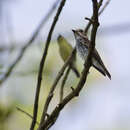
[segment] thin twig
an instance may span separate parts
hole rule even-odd
[[[58,20],[60,14],[63,8],[66,1],[67,0],[62,0],[56,14],[56,16],[55,16],[50,29],[46,42],[44,52],[40,63],[38,76],[37,83],[36,92],[34,104],[33,115],[33,119],[31,125],[30,130],[34,130],[35,124],[37,119],[38,105],[40,91],[42,78],[42,74],[44,66],[44,65],[47,55],[50,43],[52,35],[53,32],[56,24]]]
[[[68,77],[69,73],[71,69],[70,66],[69,66],[66,72],[64,77],[63,78],[60,90],[60,103],[63,99],[64,95],[64,86]]]
[[[97,0],[92,0],[93,2],[93,17],[94,15],[93,19],[95,22],[93,23],[91,35],[91,44],[89,46],[89,50],[87,59],[85,60],[84,69],[83,69],[81,77],[79,82],[76,88],[77,89],[73,89],[75,90],[73,91],[67,96],[63,99],[61,103],[57,106],[56,107],[47,119],[39,130],[43,130],[44,129],[48,130],[49,127],[53,125],[59,115],[60,112],[69,101],[76,96],[80,94],[79,93],[83,87],[85,83],[87,76],[88,73],[91,66],[91,59],[93,51],[95,47],[95,41],[97,29],[99,25],[98,20],[98,13]]]
[[[65,63],[60,70],[57,76],[56,77],[56,78],[51,88],[48,96],[45,103],[42,115],[40,124],[39,129],[40,130],[41,130],[42,127],[44,123],[45,117],[46,114],[49,106],[49,104],[52,98],[53,93],[56,87],[56,86],[64,72],[66,68],[70,63],[72,60],[72,59],[76,52],[76,49],[74,48],[71,54],[65,62]]]
[[[3,85],[1,84],[5,82],[3,81],[7,81],[6,80],[10,75],[17,64],[19,63],[23,56],[25,52],[28,48],[33,42],[35,40],[39,33],[41,29],[45,24],[51,15],[54,11],[58,4],[60,0],[56,0],[48,12],[45,17],[44,16],[40,23],[36,29],[27,43],[22,47],[18,56],[15,60],[9,67],[8,69],[2,77],[1,77],[0,81],[0,85]]]
[[[85,19],[89,21],[90,23],[91,21],[91,24],[95,22],[90,18],[85,17]]]
[[[102,8],[99,12],[99,16],[100,16],[109,4],[111,0],[107,0],[103,7]]]
[[[107,0],[105,4],[104,5],[101,10],[100,10],[98,15],[100,16],[108,5],[110,1],[111,0]],[[89,21],[84,31],[87,35],[87,33],[88,31],[92,23],[93,22]],[[100,0],[98,5],[98,9],[101,7],[103,0]],[[90,19],[93,21],[93,15]]]
[[[32,119],[33,119],[32,115],[30,114],[18,107],[16,107],[17,110],[23,113]],[[39,125],[39,122],[36,121],[37,125]]]

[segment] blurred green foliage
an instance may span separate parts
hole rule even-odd
[[[7,130],[8,126],[8,121],[10,117],[11,119],[11,115],[12,115],[14,111],[12,110],[14,110],[14,106],[13,105],[7,106],[3,106],[5,105],[0,104],[0,130]]]

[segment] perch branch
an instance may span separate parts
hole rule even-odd
[[[62,67],[58,74],[57,75],[55,80],[50,90],[49,94],[45,103],[45,105],[43,111],[41,120],[39,128],[39,130],[41,130],[42,125],[44,124],[45,116],[47,112],[49,105],[50,102],[52,98],[54,90],[55,90],[56,86],[64,72],[66,68],[70,63],[72,60],[72,59],[76,52],[76,51],[75,47],[72,52],[72,53],[65,62],[65,63]]]

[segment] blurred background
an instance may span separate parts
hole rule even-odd
[[[130,19],[129,10],[130,1],[128,0],[123,1],[113,0],[108,6],[100,17],[100,26],[98,31],[96,47],[104,62],[113,77],[110,81],[107,77],[104,77],[98,72],[92,68],[88,77],[87,83],[81,92],[79,97],[73,100],[64,108],[55,124],[51,129],[52,130],[93,130],[130,130],[130,106],[129,102],[130,96],[130,67],[129,53],[130,45]],[[19,64],[14,69],[12,73],[9,77],[0,87],[0,130],[28,130],[30,126],[31,120],[28,116],[16,110],[17,106],[29,113],[32,114],[35,91],[37,80],[38,69],[47,36],[52,22],[56,12],[55,10],[40,32],[38,36],[31,46],[26,50],[25,54]],[[49,0],[45,1],[41,0],[0,0],[0,77],[2,77],[10,65],[17,57],[21,49],[30,38],[42,19],[47,13],[55,1],[56,0]],[[92,5],[91,0],[76,0],[67,0],[59,19],[52,37],[52,42],[50,46],[45,66],[43,81],[40,98],[40,105],[38,119],[39,121],[42,112],[42,108],[49,89],[53,82],[57,73],[62,66],[63,62],[59,55],[58,47],[56,39],[59,34],[61,34],[74,46],[75,44],[74,37],[71,30],[74,29],[80,28],[84,29],[87,23],[84,17],[91,17],[92,11]],[[71,72],[65,86],[65,94],[69,93],[71,90],[68,86],[76,86],[78,80],[72,72]],[[59,82],[53,102],[50,107],[50,112],[59,100],[59,89],[62,82]],[[81,72],[83,65],[82,60],[77,56],[77,62],[78,68]],[[106,0],[104,0],[105,4]]]

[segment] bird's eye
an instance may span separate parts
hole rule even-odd
[[[80,29],[79,31],[82,33],[83,33],[83,30]]]

